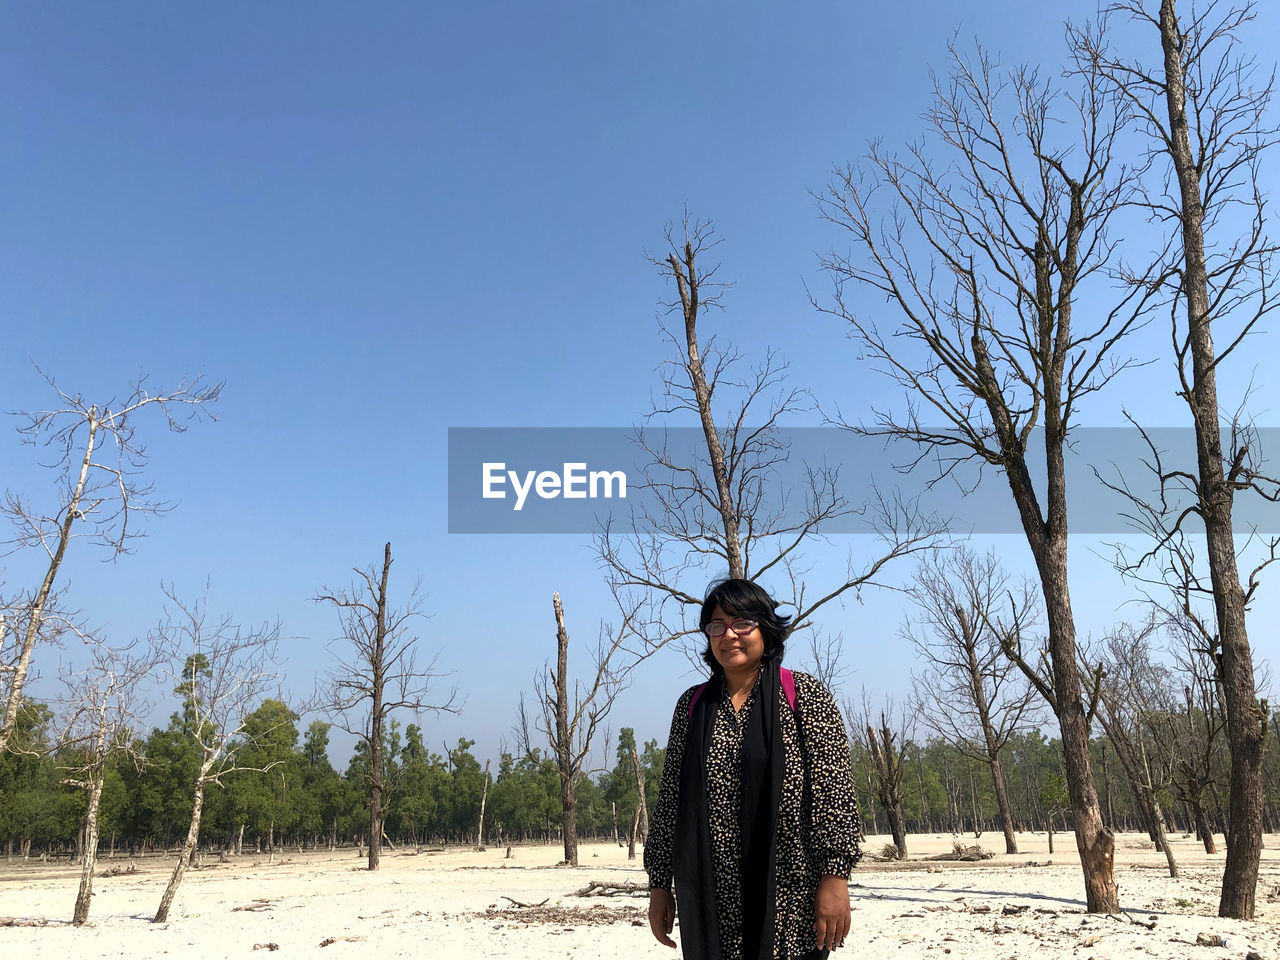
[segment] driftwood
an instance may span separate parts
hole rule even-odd
[[[26,918],[0,917],[0,927],[42,927],[47,925],[48,921],[43,918]]]
[[[619,895],[638,896],[642,895],[647,897],[649,892],[649,884],[632,881],[619,882],[615,881],[602,881],[596,880],[579,890],[575,891],[572,895],[581,897],[598,896],[615,896]]]
[[[955,848],[950,852],[922,858],[931,861],[952,861],[975,862],[994,858],[994,854],[984,850],[978,845],[964,847],[956,844]]]
[[[544,905],[549,901],[549,897],[540,902],[535,904],[531,903],[525,903],[504,895],[502,899],[505,899],[515,906],[521,908],[531,908],[540,907]]]
[[[543,925],[565,928],[622,923],[638,926],[647,926],[647,910],[633,905],[616,906],[597,904],[584,909],[555,906],[534,906],[519,910],[509,908],[491,909],[471,915],[490,921],[497,921],[495,929],[510,923],[526,926]]]

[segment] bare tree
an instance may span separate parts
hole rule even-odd
[[[839,696],[848,671],[844,664],[843,656],[844,638],[842,633],[832,633],[815,630],[810,633],[808,649],[808,663],[815,677],[835,696]]]
[[[1168,838],[1158,792],[1171,785],[1173,764],[1171,739],[1158,736],[1160,727],[1176,714],[1170,693],[1170,680],[1168,670],[1154,660],[1152,642],[1157,623],[1154,618],[1139,626],[1124,624],[1104,639],[1095,670],[1100,678],[1097,716],[1126,772],[1140,808],[1148,820],[1156,847],[1165,853],[1170,877],[1178,877],[1178,869]]]
[[[336,607],[343,632],[338,642],[346,647],[330,674],[328,705],[338,727],[361,739],[368,751],[369,827],[368,870],[378,870],[383,839],[383,823],[389,801],[384,755],[384,726],[397,710],[455,712],[457,699],[456,687],[441,703],[428,703],[431,682],[441,677],[437,655],[421,666],[416,657],[417,636],[410,631],[414,621],[422,616],[417,584],[402,607],[392,607],[389,597],[389,576],[392,563],[391,542],[385,544],[381,568],[354,569],[359,579],[354,586],[341,591],[324,590],[316,599]]]
[[[686,213],[679,237],[673,224],[666,231],[668,255],[650,260],[676,286],[677,298],[662,304],[677,322],[660,324],[675,356],[662,369],[663,398],[653,406],[635,437],[648,462],[643,486],[655,505],[639,510],[623,537],[607,526],[598,538],[598,548],[615,594],[625,601],[636,593],[647,599],[647,623],[637,628],[655,648],[680,637],[693,637],[690,658],[696,660],[703,641],[690,617],[700,607],[709,568],[733,578],[770,579],[787,583],[796,612],[790,630],[807,629],[822,606],[879,582],[887,563],[932,545],[943,524],[920,515],[914,504],[876,494],[869,505],[851,504],[840,491],[838,468],[804,464],[799,489],[784,489],[792,449],[778,426],[790,416],[814,409],[808,391],[786,386],[786,365],[769,349],[746,371],[743,355],[699,329],[709,309],[718,308],[727,285],[714,280],[719,266],[706,264],[706,255],[720,242],[710,222],[693,222]],[[811,593],[803,548],[822,536],[823,526],[859,515],[884,543],[880,557],[859,566],[850,554],[843,572]],[[662,417],[696,416],[702,439],[693,449],[671,446]]]
[[[858,713],[849,712],[856,726],[854,739],[860,741],[871,761],[867,774],[877,799],[885,811],[889,822],[890,830],[899,861],[907,859],[906,822],[903,806],[904,748],[909,735],[907,714],[900,711],[895,717],[892,702],[888,703],[878,712],[878,728],[875,724],[875,717],[864,692],[862,710]]]
[[[568,663],[570,642],[559,592],[553,594],[553,607],[556,625],[557,655],[555,667],[548,666],[535,676],[535,690],[541,710],[539,725],[549,742],[559,775],[565,864],[578,865],[577,787],[590,753],[593,738],[610,711],[617,696],[625,686],[627,675],[646,654],[628,647],[627,641],[634,638],[634,606],[615,629],[603,627],[594,654],[594,675],[587,683],[570,682]],[[526,724],[521,701],[521,725]]]
[[[152,409],[164,415],[172,432],[184,432],[189,420],[206,414],[221,392],[222,384],[204,385],[199,378],[181,383],[173,390],[152,394],[144,377],[134,383],[127,394],[97,404],[61,390],[50,376],[42,374],[58,397],[57,409],[21,414],[25,422],[19,430],[24,442],[53,456],[48,465],[59,472],[57,503],[51,508],[36,506],[10,490],[5,493],[3,509],[15,526],[14,548],[38,547],[48,559],[39,585],[18,602],[20,633],[0,626],[0,754],[6,749],[14,730],[32,657],[68,547],[75,537],[85,537],[105,547],[114,557],[128,552],[129,541],[140,534],[136,517],[163,511],[167,504],[152,497],[152,488],[137,477],[148,461],[144,449],[135,435],[137,418]]]
[[[226,617],[210,622],[207,598],[195,603],[182,603],[172,590],[165,591],[174,608],[153,633],[153,642],[181,658],[181,668],[170,669],[176,692],[182,695],[184,728],[200,750],[200,761],[192,786],[193,807],[186,837],[152,922],[166,922],[174,898],[197,848],[206,789],[211,785],[223,786],[222,778],[235,771],[269,769],[239,765],[239,754],[253,742],[243,735],[250,716],[277,681],[276,660],[279,624],[246,629]]]
[[[90,634],[82,634],[89,648],[89,662],[82,670],[65,672],[62,679],[68,691],[67,701],[70,707],[59,741],[61,764],[67,774],[62,782],[87,792],[87,802],[82,821],[83,849],[81,877],[73,914],[73,924],[80,925],[88,921],[99,841],[99,809],[108,762],[114,757],[123,756],[140,768],[143,760],[133,740],[133,727],[146,712],[144,685],[164,653],[154,644],[136,652],[134,646],[114,649]]]
[[[635,822],[631,828],[631,843],[627,848],[627,860],[636,860],[636,839],[643,844],[649,844],[649,804],[645,802],[644,787],[644,772],[640,765],[640,755],[632,748],[631,753],[631,767],[636,773],[636,813]]]
[[[874,145],[864,171],[847,167],[817,200],[824,217],[851,234],[857,254],[832,254],[822,261],[835,283],[832,304],[814,304],[849,323],[866,359],[907,393],[906,411],[879,410],[861,432],[909,441],[919,452],[915,466],[934,458],[943,476],[964,479],[958,468],[971,462],[1003,472],[1038,571],[1048,626],[1051,689],[1065,753],[1067,780],[1090,912],[1118,912],[1113,837],[1102,821],[1089,755],[1089,723],[1078,678],[1075,625],[1068,582],[1067,442],[1074,417],[1085,398],[1102,389],[1130,363],[1116,349],[1144,317],[1146,293],[1135,289],[1111,310],[1077,317],[1073,306],[1092,280],[1104,280],[1112,249],[1107,227],[1131,193],[1131,176],[1114,155],[1127,107],[1094,76],[1080,76],[1064,91],[1024,66],[1003,74],[981,49],[968,60],[953,47],[950,75],[935,80],[934,103],[928,114],[933,139],[912,146],[902,160]],[[887,330],[845,297],[849,283],[885,296],[897,318]],[[1030,454],[1033,443],[1042,445],[1043,466]]]
[[[489,770],[490,760],[486,759],[483,773],[484,777],[478,822],[477,826],[475,850],[484,851],[484,824],[487,795],[491,779]]]
[[[989,766],[1008,853],[1017,853],[1012,816],[1000,756],[1009,739],[1021,728],[1036,698],[1035,690],[1002,650],[1002,639],[1007,633],[1000,616],[1007,597],[1013,608],[1013,621],[1032,625],[1038,617],[1039,600],[1031,582],[1011,584],[994,551],[981,557],[961,545],[921,560],[913,585],[906,590],[918,612],[904,624],[901,633],[919,652],[923,668],[913,675],[914,701],[920,706],[916,713],[925,726],[966,755]]]
[[[1178,610],[1164,620],[1164,627],[1174,637],[1173,656],[1183,683],[1182,714],[1175,784],[1180,800],[1189,807],[1198,837],[1210,855],[1218,852],[1207,811],[1208,798],[1214,794],[1217,784],[1217,758],[1221,748],[1223,727],[1221,681],[1211,659],[1204,654],[1217,645],[1204,637],[1205,623]]]
[[[1234,417],[1228,437],[1224,438],[1218,386],[1219,368],[1277,303],[1271,293],[1271,266],[1276,246],[1265,234],[1265,194],[1259,179],[1261,156],[1278,136],[1266,115],[1274,80],[1239,50],[1239,32],[1255,15],[1255,3],[1206,2],[1179,16],[1173,0],[1126,0],[1111,4],[1108,11],[1127,15],[1159,36],[1161,60],[1157,66],[1114,53],[1097,33],[1074,31],[1083,69],[1102,75],[1131,106],[1150,139],[1155,182],[1140,198],[1153,220],[1171,225],[1173,232],[1148,276],[1130,279],[1136,288],[1159,294],[1168,305],[1181,396],[1188,405],[1194,427],[1197,463],[1193,471],[1160,470],[1162,514],[1154,556],[1194,516],[1203,523],[1218,642],[1213,654],[1223,681],[1227,739],[1231,756],[1230,811],[1226,866],[1218,913],[1225,917],[1253,919],[1262,837],[1263,794],[1262,765],[1269,710],[1257,694],[1245,613],[1258,570],[1243,585],[1238,565],[1233,513],[1236,494],[1249,491],[1280,500],[1280,484],[1261,473],[1255,434]],[[1192,494],[1189,507],[1172,507],[1178,489]],[[1227,348],[1218,350],[1213,335],[1227,326]]]

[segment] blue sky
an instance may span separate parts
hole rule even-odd
[[[430,613],[421,633],[468,699],[463,714],[429,721],[433,744],[467,734],[490,756],[513,720],[515,700],[554,645],[550,592],[562,592],[575,638],[590,639],[610,607],[585,536],[449,536],[446,527],[446,437],[449,426],[629,426],[647,409],[667,349],[657,332],[657,301],[670,295],[644,253],[662,249],[664,225],[687,208],[719,227],[721,276],[735,282],[713,327],[752,357],[773,346],[791,363],[792,380],[848,414],[891,396],[832,319],[810,307],[804,287],[825,291],[817,254],[845,241],[820,221],[810,194],[875,138],[901,145],[922,131],[932,68],[944,69],[947,39],[977,37],[1006,61],[1061,62],[1063,17],[1089,18],[1096,3],[912,2],[880,6],[844,3],[224,4],[202,8],[132,4],[7,5],[0,13],[0,312],[7,338],[0,360],[4,410],[41,409],[53,399],[32,364],[90,398],[110,396],[141,370],[162,387],[198,370],[227,384],[217,418],[175,438],[145,426],[158,494],[180,502],[125,559],[109,565],[80,543],[66,566],[70,600],[114,638],[141,635],[161,614],[161,580],[192,596],[211,580],[213,605],[247,622],[282,619],[285,689],[309,690],[337,620],[308,599],[394,547],[400,587],[421,575]],[[855,671],[849,685],[901,693],[911,657],[890,639],[904,611],[892,595],[830,613]],[[664,737],[669,703],[689,680],[675,653],[648,663],[612,722]],[[1118,424],[1121,403],[1158,426],[1183,423],[1167,367],[1139,372],[1081,418],[1085,426]],[[1127,595],[1086,539],[1073,544],[1082,629],[1103,629]],[[38,498],[51,481],[7,428],[0,435],[2,485]],[[1262,423],[1277,426],[1275,393],[1264,377],[1276,347],[1262,336],[1244,363],[1259,377],[1253,408]],[[1249,42],[1264,63],[1276,60],[1277,15],[1265,6]],[[990,538],[1015,566],[1026,562],[1021,538]],[[7,586],[26,582],[29,559],[8,559]],[[1254,640],[1265,657],[1272,632],[1261,619]],[[41,651],[46,683],[57,664]]]

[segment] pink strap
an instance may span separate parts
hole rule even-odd
[[[792,712],[796,712],[796,692],[793,672],[785,668],[780,668],[780,680],[785,699]],[[694,708],[708,684],[704,683],[695,690],[688,709],[688,719],[692,718]]]
[[[793,673],[789,670],[785,668],[780,668],[780,680],[785,699],[793,713],[796,712],[796,692]]]

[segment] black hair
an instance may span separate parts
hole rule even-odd
[[[756,621],[764,639],[763,660],[781,660],[792,619],[776,612],[780,604],[774,601],[765,589],[752,581],[738,578],[730,578],[711,582],[701,608],[700,629],[705,632],[717,606],[725,613]],[[709,639],[702,655],[713,674],[723,673],[723,669],[715,657]]]

